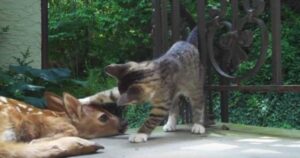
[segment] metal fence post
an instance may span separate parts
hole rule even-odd
[[[280,33],[281,27],[281,4],[280,0],[270,0],[271,10],[272,31],[272,76],[272,83],[278,85],[282,84],[282,72],[281,53],[281,31]]]

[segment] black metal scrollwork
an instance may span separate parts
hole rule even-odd
[[[222,76],[232,80],[232,81],[237,82],[241,80],[252,76],[256,74],[262,65],[264,63],[268,46],[268,32],[265,24],[258,16],[262,14],[264,10],[265,4],[264,0],[243,0],[243,6],[245,13],[246,13],[244,17],[236,19],[235,26],[230,22],[225,20],[226,13],[227,7],[227,0],[221,0],[221,9],[212,9],[209,13],[212,19],[208,24],[207,33],[207,37],[209,58],[213,66],[218,73]],[[229,72],[224,70],[216,58],[215,49],[214,43],[217,30],[226,28],[227,32],[220,35],[218,46],[219,45],[223,51],[224,49],[227,53],[226,59],[226,63],[231,65],[235,69],[244,61],[248,59],[248,56],[244,48],[250,47],[253,41],[253,35],[252,31],[245,29],[245,25],[250,23],[256,25],[260,29],[261,35],[261,46],[259,56],[254,67],[250,69],[242,76],[232,76]]]

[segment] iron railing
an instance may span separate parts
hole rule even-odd
[[[191,22],[191,17],[179,0],[152,0],[153,6],[153,23],[154,57],[157,57],[164,53],[172,43],[183,38],[182,31],[182,23],[188,19],[190,25],[186,25],[192,29],[190,24],[197,24],[199,32],[199,39],[198,43],[200,55],[200,59],[206,68],[205,72],[207,80],[205,88],[205,93],[207,97],[208,111],[209,116],[213,116],[212,103],[212,91],[220,92],[221,119],[224,123],[229,121],[228,110],[228,100],[230,95],[230,91],[255,92],[300,92],[300,85],[283,85],[282,76],[281,51],[281,14],[280,9],[281,7],[280,0],[223,0],[219,1],[220,7],[216,9],[207,7],[207,1],[203,0],[196,0],[197,12],[196,22]],[[271,46],[272,48],[272,81],[269,85],[242,85],[240,82],[249,78],[254,77],[264,63],[267,51]],[[240,64],[247,60],[250,53],[258,54],[254,67],[249,69],[245,74],[237,75]],[[251,46],[254,40],[258,40],[253,37],[254,32],[246,28],[249,24],[258,29],[260,36],[259,40],[260,46],[259,52],[251,52]],[[271,30],[268,29],[261,15],[265,13],[266,4],[269,4],[269,9],[271,12]],[[211,83],[212,69],[220,76],[220,80],[219,84],[215,84]],[[272,45],[269,45],[269,35],[272,39]],[[167,7],[170,6],[171,10],[169,13]],[[167,19],[171,19],[170,23]]]

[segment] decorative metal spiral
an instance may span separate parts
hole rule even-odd
[[[243,79],[250,77],[256,74],[261,67],[265,60],[267,50],[268,46],[268,31],[264,21],[257,17],[262,14],[264,10],[265,4],[264,0],[243,0],[243,7],[246,14],[243,18],[238,18],[234,24],[228,21],[224,20],[226,15],[227,5],[227,0],[221,0],[221,9],[213,9],[209,12],[212,19],[208,24],[207,34],[208,54],[211,63],[215,69],[220,75],[233,81],[238,82]],[[232,63],[233,67],[238,67],[243,61],[247,60],[248,56],[244,48],[246,47],[250,47],[253,41],[253,33],[249,30],[245,30],[245,25],[250,23],[256,25],[260,29],[261,35],[261,44],[260,53],[258,58],[254,67],[248,70],[244,75],[240,76],[232,76],[229,72],[224,70],[220,65],[220,61],[218,62],[216,58],[214,42],[217,31],[224,28],[228,31],[222,34],[219,39],[219,46],[224,50],[228,52],[228,56],[226,56],[226,63]]]

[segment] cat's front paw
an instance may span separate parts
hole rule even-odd
[[[176,124],[172,124],[168,123],[163,126],[163,131],[166,132],[171,132],[176,131]]]
[[[146,142],[148,137],[148,135],[144,133],[138,133],[130,135],[129,140],[131,143],[137,143]]]
[[[195,123],[192,128],[191,131],[192,133],[197,134],[204,134],[205,132],[205,127],[203,125]]]

